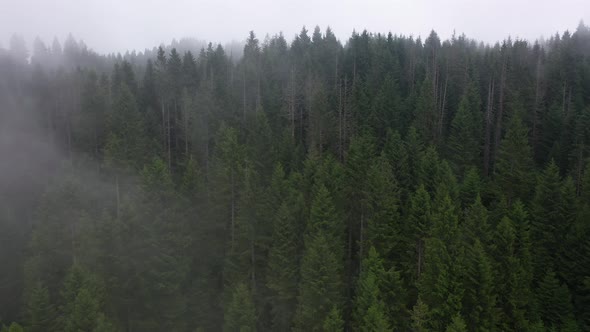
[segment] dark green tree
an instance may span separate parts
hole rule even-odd
[[[533,178],[530,170],[533,169],[532,153],[528,141],[528,130],[522,121],[519,112],[512,115],[505,135],[500,144],[496,159],[495,170],[495,177],[498,188],[511,204],[517,198],[528,200],[532,188]]]
[[[26,305],[27,324],[26,325],[27,331],[36,332],[51,330],[55,324],[56,314],[53,306],[50,300],[48,290],[41,281],[38,281],[30,291]]]
[[[256,325],[257,318],[256,317],[256,312],[251,292],[247,286],[242,283],[238,283],[233,289],[230,303],[228,305],[225,309],[223,331],[249,332],[253,332],[257,330]]]

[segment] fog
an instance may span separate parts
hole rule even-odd
[[[548,0],[517,0],[479,1],[457,0],[447,1],[425,0],[410,1],[396,0],[341,1],[335,0],[306,2],[279,0],[266,0],[244,1],[239,0],[219,1],[158,0],[142,1],[91,0],[87,1],[61,0],[50,1],[36,0],[1,0],[2,17],[0,24],[0,44],[5,45],[12,33],[20,33],[30,43],[37,35],[47,42],[57,37],[62,41],[70,32],[100,53],[121,52],[128,50],[142,50],[164,43],[168,44],[174,38],[193,37],[209,41],[225,43],[235,40],[243,40],[248,36],[245,32],[253,30],[261,37],[282,31],[288,40],[305,25],[311,30],[316,24],[324,27],[329,25],[340,39],[346,39],[354,29],[378,32],[426,36],[432,28],[445,38],[450,37],[454,31],[465,34],[469,37],[491,43],[502,39],[509,35],[532,40],[567,30],[573,30],[580,20],[590,21],[590,9],[586,0],[567,0],[556,2]]]

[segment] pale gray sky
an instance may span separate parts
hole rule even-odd
[[[424,36],[432,29],[436,30],[443,39],[448,38],[454,30],[469,37],[488,42],[500,40],[509,35],[532,40],[566,30],[574,30],[581,19],[590,24],[590,0],[359,0],[295,0],[125,0],[0,0],[0,45],[5,45],[13,33],[20,33],[30,44],[37,34],[48,44],[56,35],[62,42],[70,31],[77,39],[83,39],[88,46],[100,52],[124,51],[128,49],[141,50],[184,37],[193,37],[204,40],[224,43],[233,40],[244,40],[249,30],[254,30],[259,38],[282,31],[289,41],[305,24],[310,31],[317,24],[324,30],[328,24],[343,42],[355,28],[358,32],[366,28],[372,32],[391,32],[405,35]]]

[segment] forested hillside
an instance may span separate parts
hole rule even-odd
[[[280,34],[261,40],[251,31],[240,56],[212,43],[198,52],[163,46],[153,52],[101,56],[70,37],[63,48],[56,39],[50,47],[37,40],[32,51],[16,36],[0,54],[0,320],[3,332],[283,331],[543,331],[570,332],[590,330],[590,28],[581,23],[575,32],[557,34],[539,43],[509,38],[492,46],[457,35],[442,41],[434,31],[426,39],[361,32],[340,43],[331,30],[302,31],[290,41]]]

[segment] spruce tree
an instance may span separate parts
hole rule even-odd
[[[74,265],[70,270],[65,280],[62,295],[64,304],[60,309],[63,331],[71,332],[86,331],[91,331],[96,327],[98,319],[101,313],[101,308],[103,304],[103,288],[92,274],[79,266]]]
[[[295,331],[321,331],[323,327],[324,322],[329,315],[334,306],[339,307],[342,303],[342,285],[343,285],[341,273],[342,267],[341,259],[338,259],[334,251],[332,237],[326,236],[325,231],[320,231],[316,234],[308,235],[305,241],[305,249],[301,264],[301,272],[299,288],[298,303],[295,316]]]
[[[541,317],[546,326],[554,328],[560,328],[572,317],[573,311],[570,292],[566,284],[560,282],[552,269],[548,269],[539,284],[537,292],[537,297],[539,304]]]
[[[557,261],[555,260],[559,245],[558,240],[560,224],[564,222],[561,213],[561,181],[557,166],[552,160],[539,177],[531,207],[533,220],[532,227],[532,240],[535,245],[534,249],[537,253],[535,263],[535,274],[540,276],[542,271],[549,266],[556,268]]]
[[[456,170],[460,174],[470,167],[478,166],[481,152],[481,140],[482,120],[480,115],[478,102],[474,105],[472,99],[476,99],[480,96],[474,91],[475,87],[471,84],[466,94],[464,94],[459,103],[458,109],[451,123],[448,145],[453,162]]]
[[[468,331],[467,325],[460,315],[458,315],[454,317],[451,323],[446,327],[445,332],[464,332]]]
[[[393,176],[388,163],[383,157],[379,157],[374,164],[370,166],[367,176],[367,190],[366,194],[367,202],[367,223],[364,234],[362,236],[363,243],[362,248],[369,248],[373,245],[381,256],[393,261],[398,261],[403,250],[402,233],[402,222],[398,211],[400,204],[400,195],[397,183]]]
[[[237,283],[232,290],[231,300],[226,308],[225,307],[224,318],[223,331],[232,332],[253,332],[257,330],[256,325],[256,312],[250,289],[244,283]]]
[[[511,203],[518,198],[528,200],[533,180],[532,175],[530,171],[533,167],[532,154],[531,149],[528,143],[528,130],[522,121],[520,113],[517,112],[512,115],[505,135],[500,144],[496,159],[495,170],[495,178],[500,190],[507,198],[509,203]]]
[[[355,330],[366,331],[386,331],[390,329],[390,324],[387,319],[387,312],[385,303],[382,297],[383,293],[382,288],[384,283],[385,271],[383,267],[383,263],[375,248],[371,247],[366,258],[363,261],[362,267],[356,289],[356,294],[354,304],[353,320],[355,326]]]
[[[495,330],[498,319],[498,311],[496,305],[496,282],[494,276],[492,264],[480,241],[476,239],[474,244],[470,246],[466,249],[466,259],[465,280],[463,284],[465,291],[463,301],[464,315],[467,319],[467,323],[470,330],[481,331],[491,331]]]
[[[388,160],[394,176],[400,186],[400,193],[402,198],[406,198],[411,187],[410,169],[408,151],[407,151],[405,142],[403,141],[399,132],[388,130],[382,152],[382,155]]]
[[[330,312],[328,316],[325,320],[323,326],[323,331],[326,332],[340,332],[344,331],[345,322],[344,321],[341,316],[341,313],[336,306]]]
[[[465,291],[461,283],[463,276],[463,259],[464,255],[462,245],[459,239],[458,218],[453,205],[449,196],[445,195],[438,201],[433,214],[433,224],[430,236],[425,243],[425,260],[424,271],[418,283],[419,295],[430,309],[430,319],[429,326],[435,330],[439,330],[451,323],[453,315],[462,309],[461,304]]]
[[[8,332],[23,332],[25,331],[22,326],[15,322],[11,323],[8,329]]]
[[[26,325],[27,331],[36,332],[41,332],[43,331],[52,330],[52,326],[55,325],[55,321],[56,317],[53,305],[50,301],[48,289],[44,286],[42,282],[38,281],[30,291],[26,305],[26,311],[27,323]]]
[[[410,234],[407,251],[408,257],[403,261],[406,266],[405,271],[408,271],[412,281],[418,280],[424,268],[425,242],[430,235],[432,219],[431,218],[431,198],[424,186],[420,186],[410,198],[407,218],[409,231],[406,233]]]
[[[272,241],[272,245],[269,252],[267,286],[272,290],[273,316],[273,329],[280,330],[288,330],[291,326],[292,318],[296,303],[298,278],[299,272],[298,268],[299,244],[300,240],[297,230],[293,208],[285,201],[280,206],[274,219]]]

